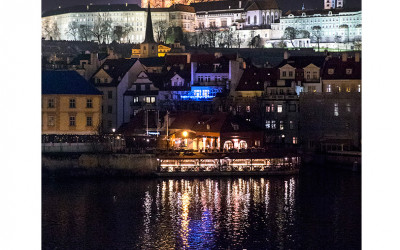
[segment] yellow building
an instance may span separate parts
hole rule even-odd
[[[171,50],[171,48],[161,44],[159,44],[158,47],[158,57],[165,57],[166,53],[170,52]],[[139,58],[140,56],[140,47],[138,44],[137,48],[133,48],[132,51],[132,58]]]
[[[98,134],[101,120],[101,110],[102,94],[75,71],[42,71],[42,134],[68,134],[85,135]]]

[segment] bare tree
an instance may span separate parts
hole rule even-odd
[[[61,33],[58,27],[57,22],[54,22],[52,26],[52,35],[53,39],[58,40],[60,39]]]
[[[46,39],[50,39],[51,35],[51,27],[50,23],[48,19],[44,19],[46,20],[43,20],[42,25],[42,37]]]
[[[72,36],[74,40],[77,40],[78,36],[78,31],[79,27],[76,21],[73,21],[68,24],[68,28],[66,30],[66,34],[68,34]]]
[[[209,47],[215,47],[217,39],[217,36],[219,32],[219,30],[214,27],[210,27],[205,30],[205,39],[208,44],[209,44]]]
[[[134,29],[133,26],[127,23],[126,23],[124,27],[123,28],[122,39],[126,41],[130,41],[129,38],[130,35]]]
[[[123,35],[123,27],[121,26],[115,26],[114,28],[113,35],[113,39],[116,40],[119,44]]]
[[[165,42],[166,38],[166,37],[168,26],[167,22],[164,20],[160,20],[156,22],[155,22],[153,26],[156,33],[156,41],[159,42]]]
[[[100,15],[101,14],[98,14],[94,21],[94,23],[93,27],[91,31],[91,35],[96,38],[99,44],[101,43],[101,39],[103,38],[103,34],[102,29],[103,21]]]
[[[110,17],[106,16],[105,18],[104,16],[104,21],[101,26],[102,35],[103,39],[103,43],[105,41],[108,43],[110,43],[110,38],[111,38],[113,33],[112,26],[112,21]]]
[[[322,37],[321,27],[319,26],[313,26],[312,29],[312,37],[317,41],[318,47],[318,51],[320,51],[320,41]]]
[[[87,25],[80,25],[78,31],[78,35],[80,40],[87,41],[91,38],[91,28]]]
[[[262,47],[262,41],[260,35],[258,35],[253,37],[252,37],[248,44],[249,47],[254,48],[258,48]]]

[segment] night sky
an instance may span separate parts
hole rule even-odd
[[[49,10],[54,9],[61,5],[63,7],[77,5],[87,4],[91,3],[96,4],[105,4],[109,3],[114,4],[123,4],[127,2],[129,4],[140,4],[140,0],[42,0],[42,10]],[[303,2],[306,9],[322,9],[324,0],[277,0],[280,7],[284,12],[290,9],[301,9]],[[345,8],[361,8],[361,0],[345,0],[344,3]]]

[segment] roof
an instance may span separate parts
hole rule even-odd
[[[80,65],[80,61],[83,60],[88,60],[90,64],[90,60],[91,54],[80,54],[74,58],[70,63],[70,65]]]
[[[137,60],[136,58],[128,59],[121,58],[119,59],[107,59],[101,66],[93,75],[90,82],[94,83],[94,79],[93,76],[94,76],[101,70],[103,70],[113,79],[111,83],[106,83],[107,86],[111,86],[113,84],[118,84],[120,80],[119,78],[121,78],[122,79],[125,75],[127,73]],[[98,85],[100,84],[95,84]]]
[[[191,129],[194,127],[195,123],[197,123],[202,113],[197,111],[184,111],[176,114],[175,113],[175,118],[171,125],[171,126],[168,127],[171,129]]]
[[[311,16],[315,14],[328,15],[328,14],[331,10],[332,14],[337,14],[347,12],[357,12],[362,10],[359,8],[347,8],[345,9],[341,8],[337,8],[335,9],[318,9],[300,10],[290,10],[285,13],[284,16],[288,16],[288,15],[292,14],[295,16],[301,16],[303,12],[304,14],[305,12],[306,16]]]
[[[235,1],[232,0],[228,1],[215,1],[207,2],[191,3],[190,6],[194,7],[194,8],[196,12],[207,11],[229,10],[231,9],[244,9],[244,7],[248,1],[244,0],[241,4],[241,8],[239,8],[239,1]]]
[[[54,10],[45,11],[42,15],[42,17],[57,15],[68,13],[85,12],[102,12],[123,11],[144,11],[144,9],[143,9],[136,4],[111,4],[109,5],[75,5],[75,6],[59,8]]]
[[[343,62],[342,58],[336,57],[332,57],[334,58],[329,58],[325,63],[322,72],[322,78],[323,80],[334,79],[361,79],[362,71],[361,62],[361,58],[359,62],[355,62],[355,58],[348,58],[346,62]],[[346,74],[346,69],[352,69],[352,73],[350,74]],[[330,74],[328,73],[329,69],[333,69],[332,68],[334,69],[334,73]]]
[[[127,123],[122,124],[118,129],[118,133],[123,133],[121,134],[127,135],[142,134],[146,132],[147,126],[152,129],[157,128],[157,111],[148,110],[148,112],[146,116],[146,112],[143,110],[141,110]],[[147,115],[148,117],[147,122],[146,121]]]
[[[239,116],[235,115],[229,115],[225,121],[222,127],[221,134],[224,133],[230,133],[251,132],[255,132],[264,131],[251,122],[247,121],[243,118]],[[238,130],[234,130],[234,125],[238,125]]]
[[[159,67],[164,66],[165,60],[165,58],[163,57],[151,57],[147,58],[140,58],[138,59],[140,63],[147,67]]]
[[[42,71],[42,94],[61,94],[84,95],[101,95],[101,92],[88,82],[80,75],[75,71]]]
[[[200,116],[196,122],[191,130],[198,132],[221,132],[222,127],[228,115],[228,113],[219,112],[211,115],[209,114],[204,114]]]
[[[279,7],[276,1],[274,0],[264,0],[262,1],[250,1],[248,2],[246,7],[245,8],[246,11],[257,10],[266,10],[275,9],[279,9]]]
[[[175,11],[190,12],[195,13],[195,11],[194,7],[188,5],[180,4],[176,4],[172,5],[168,8],[154,8],[153,7],[152,12],[171,12]]]
[[[287,64],[288,64],[295,68],[303,68],[307,66],[312,63],[313,64],[316,66],[321,68],[324,62],[325,62],[325,57],[327,56],[291,56],[287,59],[284,59],[277,67],[279,68]]]
[[[274,68],[260,68],[252,67],[250,68],[246,68],[243,73],[236,88],[236,91],[264,91],[264,83],[265,81],[269,81],[276,80],[277,70]]]

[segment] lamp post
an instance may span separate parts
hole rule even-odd
[[[112,138],[113,141],[112,146],[112,150],[114,153],[115,147],[115,133],[116,129],[114,128],[112,128],[113,135]]]

